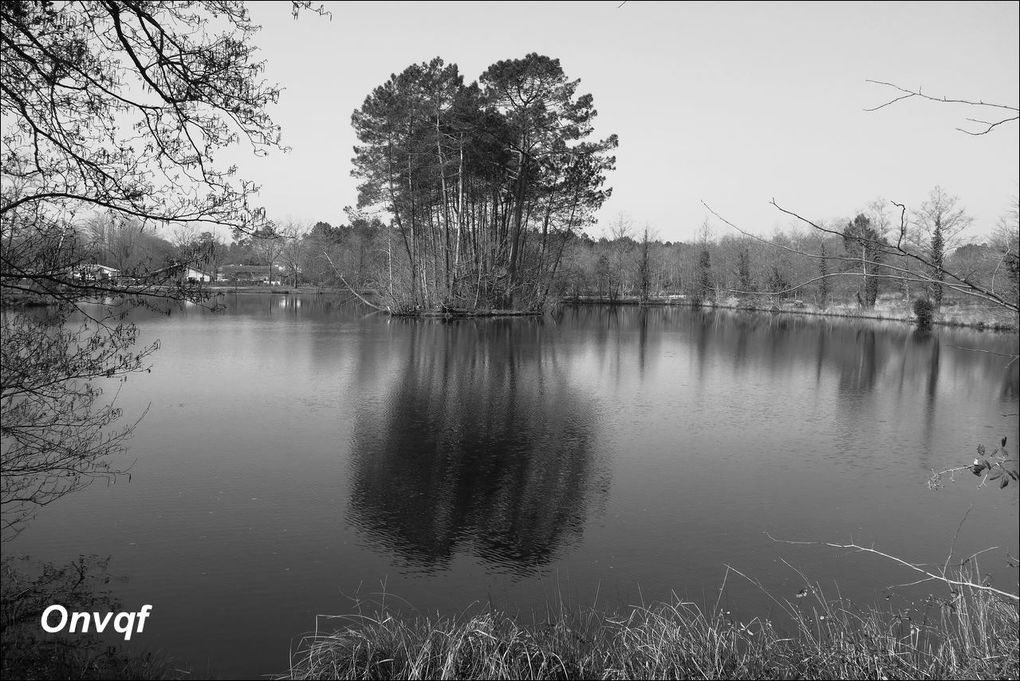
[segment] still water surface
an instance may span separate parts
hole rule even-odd
[[[728,564],[754,578],[779,597],[790,598],[802,584],[789,564],[856,601],[883,601],[887,586],[914,579],[880,560],[819,547],[776,544],[766,535],[797,540],[858,541],[915,561],[943,562],[963,515],[973,506],[955,549],[961,557],[994,544],[1017,555],[1018,488],[977,490],[971,475],[935,493],[925,486],[930,469],[968,462],[977,444],[1017,438],[1018,381],[1018,366],[996,353],[1017,353],[1017,336],[942,330],[922,337],[907,326],[686,309],[578,307],[545,318],[423,322],[392,319],[318,296],[228,296],[218,314],[195,307],[137,318],[145,339],[160,339],[151,373],[130,378],[117,399],[130,419],[150,407],[131,442],[131,481],[95,485],[46,509],[7,550],[63,562],[81,554],[110,555],[115,592],[128,610],[154,605],[145,633],[128,645],[163,650],[200,675],[249,676],[286,670],[289,648],[323,616],[352,613],[358,598],[425,613],[474,611],[491,605],[537,617],[558,603],[621,606],[681,596],[699,603],[715,602]],[[754,586],[731,575],[721,598],[737,617],[769,616],[769,602]],[[984,558],[996,585],[1014,590],[1016,577],[999,550]],[[906,609],[916,594],[899,589],[887,604]]]

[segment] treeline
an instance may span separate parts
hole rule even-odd
[[[649,299],[680,296],[691,302],[721,302],[729,299],[800,300],[823,308],[834,302],[872,308],[881,294],[892,294],[906,301],[929,299],[937,309],[944,298],[985,289],[1015,307],[1018,297],[1018,214],[1015,202],[990,236],[978,241],[966,233],[970,220],[955,198],[936,186],[920,210],[908,216],[885,211],[878,201],[853,218],[815,223],[817,229],[792,227],[766,238],[730,232],[714,238],[706,220],[697,239],[687,242],[663,242],[620,215],[608,227],[609,236],[595,238],[580,230],[563,230],[555,235],[556,252],[547,271],[521,270],[516,292],[531,292],[520,301],[591,299],[612,302],[627,298]],[[427,291],[404,241],[407,235],[394,218],[390,225],[350,210],[344,223],[286,224],[264,229],[252,235],[237,234],[229,244],[205,230],[179,228],[175,234],[160,236],[134,222],[95,217],[76,233],[91,261],[113,267],[128,275],[175,263],[191,263],[213,275],[224,265],[264,266],[270,280],[281,280],[288,285],[350,288],[398,311],[412,287],[421,296]],[[512,303],[513,298],[493,299],[494,278],[479,278],[475,268],[472,281],[458,279],[464,306],[474,309]],[[430,296],[443,289],[433,286],[446,270],[430,261],[426,279]],[[541,248],[529,249],[524,241],[534,267],[542,260]],[[434,305],[455,304],[446,297]]]
[[[567,298],[585,297],[611,301],[624,297],[682,296],[693,302],[721,301],[729,298],[800,299],[823,308],[832,303],[851,303],[867,310],[875,306],[880,294],[891,294],[908,301],[922,300],[937,311],[945,298],[973,297],[1016,312],[1020,296],[1018,238],[1020,215],[1015,198],[990,235],[979,241],[966,232],[972,221],[956,198],[937,185],[917,210],[889,210],[894,204],[878,200],[854,217],[806,223],[764,238],[724,227],[729,233],[713,240],[707,219],[697,239],[691,242],[663,242],[650,238],[647,228],[641,233],[622,216],[610,226],[610,238],[593,239],[583,234],[567,246],[556,292]]]
[[[900,293],[910,300],[928,292],[924,283],[896,271],[910,265],[906,256],[888,260],[889,268],[883,268],[866,278],[848,262],[848,255],[841,237],[813,235],[791,229],[764,240],[738,235],[727,235],[711,240],[687,242],[649,241],[646,245],[640,235],[596,239],[581,234],[567,246],[556,291],[564,298],[595,298],[610,302],[625,298],[683,296],[691,301],[712,302],[732,298],[760,297],[778,300],[801,299],[823,307],[834,302],[860,303],[863,307],[872,306],[880,293]],[[1001,260],[1001,253],[992,243],[967,244],[954,250],[947,260],[945,268],[965,272],[976,282],[991,283]],[[1000,283],[1007,283],[1006,271],[1000,268]]]
[[[320,220],[314,226],[265,222],[256,228],[237,228],[230,243],[178,221],[173,234],[154,235],[128,218],[95,217],[78,233],[91,261],[132,274],[186,263],[213,275],[224,265],[264,266],[267,281],[349,288],[394,312],[445,310],[539,309],[550,300],[581,297],[613,302],[625,298],[683,297],[693,303],[737,298],[800,299],[824,307],[836,301],[872,309],[881,294],[896,294],[938,310],[945,295],[971,295],[1012,311],[1017,310],[1017,210],[1015,201],[990,238],[978,243],[966,232],[972,221],[956,198],[937,186],[916,210],[877,200],[858,214],[815,223],[804,220],[765,239],[722,226],[724,236],[714,238],[708,220],[691,242],[665,242],[621,217],[609,226],[607,237],[593,238],[596,213],[611,193],[605,178],[615,165],[616,136],[591,140],[596,112],[591,95],[578,93],[579,80],[569,80],[557,59],[533,54],[495,63],[468,85],[456,66],[439,59],[410,66],[373,90],[351,117],[358,140],[351,174],[358,180],[358,204],[340,225]]]
[[[96,264],[116,269],[122,277],[144,277],[162,269],[192,267],[213,277],[229,264],[264,268],[272,279],[283,279],[292,286],[309,285],[324,287],[349,285],[381,293],[390,287],[388,250],[400,234],[387,227],[378,219],[367,219],[356,214],[346,223],[335,226],[321,220],[310,228],[304,225],[286,224],[263,228],[251,234],[235,232],[232,239],[226,240],[199,225],[179,225],[171,233],[161,232],[132,219],[116,219],[102,214],[66,230],[64,238],[66,249],[74,255],[66,259],[69,265]],[[397,267],[406,266],[406,260],[399,260]]]
[[[558,236],[557,269],[538,281],[521,280],[555,299],[594,299],[611,302],[626,298],[681,296],[693,303],[755,298],[778,301],[797,299],[822,307],[832,303],[850,303],[872,308],[880,294],[893,294],[906,300],[925,298],[941,300],[964,287],[942,273],[927,271],[912,256],[915,252],[932,257],[932,251],[942,248],[942,270],[973,285],[996,292],[1015,305],[1018,293],[1017,214],[1015,207],[1002,217],[994,234],[977,243],[963,231],[969,222],[953,200],[955,221],[940,213],[930,224],[939,226],[929,234],[920,213],[909,219],[901,253],[895,253],[888,241],[899,238],[899,226],[876,205],[851,219],[815,223],[824,230],[788,228],[767,238],[731,233],[714,238],[705,222],[698,238],[688,242],[659,241],[621,216],[609,224],[609,235],[594,239],[585,232],[568,231]],[[350,211],[347,221],[335,226],[323,220],[310,227],[288,223],[225,243],[208,232],[182,230],[166,239],[132,224],[99,219],[91,221],[78,235],[87,244],[95,261],[129,273],[170,261],[193,262],[213,275],[223,264],[260,266],[292,286],[349,287],[390,305],[411,287],[413,270],[400,227]],[[494,304],[478,288],[479,306]],[[940,188],[932,194],[946,196]]]

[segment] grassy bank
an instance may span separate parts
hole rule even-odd
[[[1018,610],[1015,602],[971,588],[928,601],[921,621],[891,611],[850,609],[842,601],[825,599],[816,585],[807,585],[796,602],[778,602],[785,625],[756,619],[745,623],[732,620],[728,612],[715,608],[708,611],[679,600],[611,614],[594,610],[558,613],[528,622],[498,611],[454,618],[406,617],[379,612],[345,618],[344,626],[334,633],[307,637],[293,656],[288,679],[405,679],[438,678],[483,679],[772,678],[893,679],[1018,678]]]
[[[776,300],[765,298],[754,298],[740,299],[733,297],[705,303],[695,303],[688,299],[680,297],[652,297],[643,305],[656,306],[681,306],[725,309],[829,317],[903,322],[915,324],[917,320],[911,303],[900,296],[881,296],[873,309],[863,309],[854,302],[837,302],[823,307],[801,300]],[[1018,329],[1016,315],[1004,308],[982,304],[969,300],[945,301],[932,323],[936,325],[972,328],[983,330],[1014,331]],[[590,296],[564,298],[563,303],[582,304],[637,305],[642,304],[637,296],[621,296],[611,300]]]

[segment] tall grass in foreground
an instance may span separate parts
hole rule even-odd
[[[344,626],[333,633],[306,637],[293,655],[289,678],[365,679],[418,678],[508,679],[747,678],[919,679],[926,678],[1018,678],[1018,610],[1016,602],[971,586],[954,590],[944,598],[928,597],[923,612],[912,619],[894,611],[852,610],[843,599],[826,599],[817,584],[807,583],[795,603],[770,597],[782,610],[783,625],[760,619],[736,623],[719,606],[706,610],[683,600],[639,607],[614,615],[592,609],[564,610],[528,624],[499,611],[453,618],[390,616],[382,606],[373,615],[359,614],[344,618]]]

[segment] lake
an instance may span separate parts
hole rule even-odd
[[[792,598],[803,582],[794,568],[851,600],[910,610],[924,590],[886,588],[915,580],[915,575],[873,556],[772,540],[859,542],[916,562],[943,563],[964,517],[954,551],[959,558],[993,545],[1000,548],[980,557],[994,584],[1015,591],[1017,573],[1006,566],[1005,552],[1018,555],[1018,487],[978,489],[969,472],[937,492],[926,487],[931,470],[969,463],[979,442],[990,448],[1004,435],[1016,453],[1019,387],[1016,335],[944,329],[921,335],[908,325],[680,308],[569,306],[543,318],[418,321],[392,318],[322,296],[225,295],[220,313],[190,306],[165,315],[136,311],[143,340],[160,339],[150,373],[130,377],[117,397],[127,422],[147,411],[130,443],[131,476],[111,485],[100,483],[48,506],[5,551],[63,562],[82,554],[109,555],[113,589],[127,610],[154,605],[146,629],[126,646],[164,651],[200,676],[247,677],[286,670],[289,650],[318,623],[377,603],[408,612],[455,614],[495,606],[540,621],[546,610],[595,604],[609,609],[679,596],[708,606],[718,599],[739,618],[777,614],[757,586],[730,573],[720,596],[727,564],[753,578],[778,598]]]

